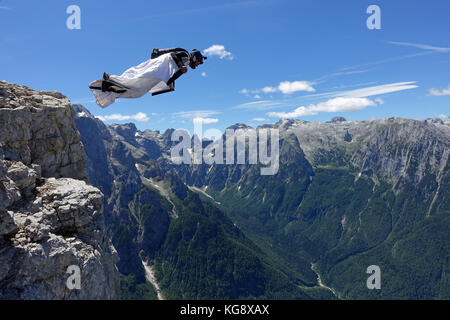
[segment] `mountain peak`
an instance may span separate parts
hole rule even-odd
[[[235,124],[227,128],[228,129],[234,130],[245,129],[254,129],[250,126],[242,123],[238,123],[236,124]]]
[[[336,116],[338,117],[333,117],[331,121],[327,123],[334,123],[347,122],[347,119],[341,116]]]

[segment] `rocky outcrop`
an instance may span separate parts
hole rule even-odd
[[[56,92],[37,92],[26,87],[0,82],[0,299],[119,299],[119,280],[116,265],[118,259],[117,254],[105,232],[103,213],[103,194],[97,189],[87,184],[87,172],[84,151],[74,121],[73,110],[68,99]],[[66,285],[71,274],[67,273],[70,266],[77,266],[80,270],[81,289],[72,290]]]
[[[32,90],[26,87],[0,82],[0,106],[1,110],[0,117],[0,145],[3,146],[5,158],[14,161],[19,161],[28,166],[36,164],[41,166],[42,174],[46,177],[68,177],[87,181],[88,177],[84,153],[79,134],[74,121],[74,112],[68,99],[60,93],[54,92],[40,92]]]

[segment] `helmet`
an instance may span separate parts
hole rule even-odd
[[[199,61],[199,64],[203,64],[203,61],[207,59],[207,57],[203,56],[200,51],[199,51],[196,49],[193,50],[192,50],[190,54],[191,62],[190,66],[194,69],[196,68],[195,66],[195,62]]]

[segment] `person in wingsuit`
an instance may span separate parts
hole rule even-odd
[[[175,80],[188,71],[188,66],[195,69],[207,59],[201,52],[195,49],[190,52],[181,48],[171,48],[169,49],[153,49],[151,59],[127,70],[121,76],[111,75],[104,73],[102,80],[97,80],[89,84],[89,87],[95,96],[97,104],[103,108],[105,108],[113,103],[119,98],[138,98],[150,92],[153,96],[174,91],[175,89]]]

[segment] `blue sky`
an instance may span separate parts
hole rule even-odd
[[[184,128],[192,130],[194,117],[204,119],[206,128],[223,129],[238,122],[256,125],[275,122],[284,117],[315,121],[327,121],[335,116],[343,116],[350,120],[396,117],[420,119],[450,115],[450,2],[446,0],[412,1],[315,0],[183,1],[158,1],[130,0],[126,1],[86,0],[0,0],[0,79],[42,90],[57,90],[68,96],[72,102],[84,104],[94,115],[124,120],[111,120],[106,123],[134,122],[141,129],[164,130],[168,128]],[[88,87],[90,82],[100,78],[103,73],[120,74],[128,68],[147,60],[154,47],[182,47],[189,49],[208,50],[209,59],[196,70],[191,70],[176,82],[176,92],[154,97],[147,95],[139,99],[122,99],[104,110],[97,106]],[[78,5],[81,10],[81,30],[69,30],[66,26],[68,5]],[[371,4],[381,8],[381,30],[369,30],[365,23],[370,16],[366,11]]]

